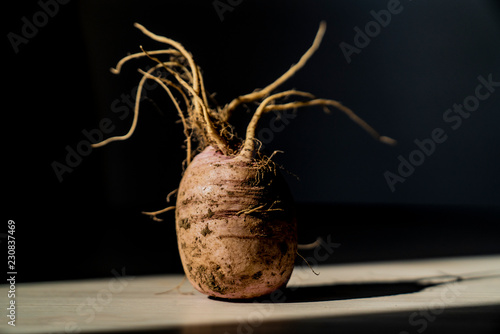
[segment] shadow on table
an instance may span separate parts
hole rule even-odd
[[[413,282],[392,282],[390,283],[373,283],[351,284],[342,284],[326,286],[308,286],[295,288],[286,288],[282,298],[284,303],[312,302],[341,300],[388,296],[401,294],[416,293],[428,287],[436,285],[432,284],[424,285]]]
[[[225,299],[210,297],[208,298],[222,302],[237,303],[252,303],[256,302],[263,303],[299,303],[327,301],[343,300],[376,297],[389,296],[401,294],[414,293],[418,292],[428,287],[434,286],[439,284],[421,284],[417,282],[379,282],[375,283],[368,283],[340,284],[313,286],[288,287],[282,290],[278,290],[270,295],[252,299]]]
[[[269,295],[253,299],[224,299],[209,297],[214,300],[233,303],[301,303],[327,301],[344,300],[389,296],[404,294],[417,293],[427,288],[443,284],[467,280],[473,280],[494,277],[500,277],[498,274],[493,275],[483,272],[482,274],[467,278],[451,275],[446,275],[424,278],[417,280],[393,282],[378,282],[350,283],[313,286],[288,287],[282,290],[278,290]]]

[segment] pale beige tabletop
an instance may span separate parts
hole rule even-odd
[[[500,255],[481,256],[319,266],[315,267],[316,275],[306,266],[296,268],[287,289],[258,301],[248,302],[229,302],[211,299],[197,292],[186,282],[177,290],[168,291],[183,281],[183,275],[145,276],[128,276],[125,268],[117,268],[109,278],[75,281],[28,283],[16,284],[16,327],[9,325],[5,312],[9,287],[3,284],[0,290],[3,312],[0,328],[0,333],[141,332],[168,333],[299,333],[355,331],[389,333],[440,333],[450,330],[454,332],[500,333],[499,311],[500,301]]]

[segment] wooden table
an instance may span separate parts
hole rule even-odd
[[[0,290],[3,313],[0,326],[0,333],[131,332],[175,333],[319,333],[359,332],[368,333],[500,333],[500,255],[481,256],[319,266],[314,267],[317,276],[306,266],[297,266],[287,288],[261,300],[248,302],[230,302],[211,299],[197,292],[186,282],[177,290],[168,291],[183,281],[183,275],[146,276],[138,277],[127,276],[126,268],[117,268],[109,278],[91,280],[26,283],[16,285],[16,327],[8,325],[9,318],[5,316],[9,286],[3,284]]]

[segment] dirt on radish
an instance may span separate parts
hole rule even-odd
[[[191,54],[177,41],[152,33],[139,23],[134,25],[147,36],[165,45],[165,49],[149,51],[143,49],[120,60],[112,72],[118,74],[125,63],[134,59],[148,57],[155,65],[146,71],[139,69],[142,76],[138,87],[132,125],[127,134],[109,138],[92,146],[99,147],[114,141],[127,140],[133,133],[138,121],[140,96],[146,80],[154,80],[166,91],[177,111],[184,130],[186,152],[185,167],[179,187],[168,196],[177,195],[176,205],[154,212],[144,212],[154,219],[160,220],[159,215],[175,209],[176,230],[179,250],[185,274],[193,286],[202,293],[215,297],[229,299],[245,299],[263,296],[286,285],[292,273],[297,253],[297,230],[292,196],[285,181],[273,159],[274,154],[267,156],[260,150],[260,144],[255,135],[259,121],[264,113],[313,106],[332,107],[343,112],[379,141],[389,144],[395,144],[393,139],[382,136],[345,106],[335,100],[318,98],[307,92],[296,90],[276,91],[279,87],[304,66],[318,48],[326,29],[326,24],[322,22],[311,46],[291,68],[266,87],[236,98],[224,106],[219,106],[205,88],[201,71]],[[230,122],[232,117],[237,117],[243,106],[255,109],[243,139],[238,136]]]

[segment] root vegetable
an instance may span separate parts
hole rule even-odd
[[[146,71],[138,70],[143,76],[139,83],[132,125],[127,134],[109,138],[92,146],[99,147],[112,142],[129,138],[133,133],[137,124],[140,98],[145,80],[154,80],[165,90],[174,104],[183,125],[186,142],[186,166],[177,193],[176,205],[157,211],[144,213],[158,220],[159,214],[175,209],[176,230],[179,251],[186,276],[196,289],[210,296],[229,299],[252,298],[262,296],[285,286],[291,275],[297,253],[297,231],[292,196],[277,166],[272,159],[274,154],[266,156],[261,152],[255,134],[259,120],[264,113],[275,110],[282,110],[319,105],[325,108],[333,107],[343,112],[381,142],[393,144],[395,140],[380,135],[348,108],[333,100],[316,98],[310,93],[294,90],[276,92],[277,88],[304,66],[319,46],[327,25],[322,22],[312,45],[296,64],[267,87],[239,97],[222,107],[216,104],[205,89],[200,69],[189,52],[178,42],[151,32],[139,24],[135,24],[145,35],[168,46],[166,50],[142,51],[123,58],[112,72],[119,73],[126,62],[141,57],[149,57],[156,65]],[[229,121],[240,105],[258,105],[248,125],[244,140],[237,137]],[[295,101],[284,103],[284,98],[296,97]],[[167,60],[160,60],[157,56],[165,56]]]
[[[176,208],[176,228],[182,262],[187,276],[196,288],[206,294],[223,298],[250,298],[267,294],[286,284],[292,272],[297,246],[296,225],[294,219],[291,195],[284,180],[280,177],[273,163],[260,162],[241,156],[228,157],[210,146],[196,156],[186,170],[179,187]]]

